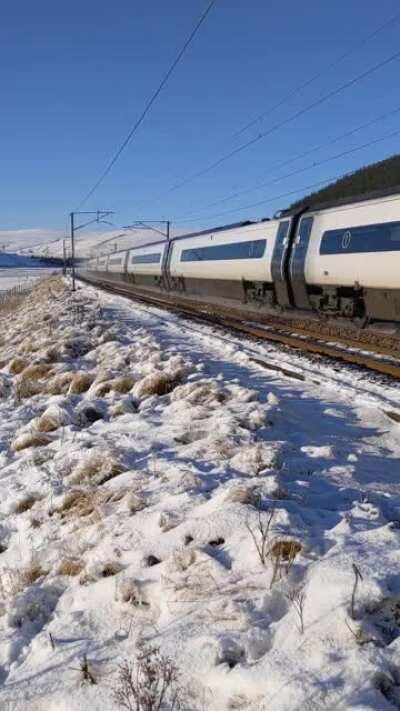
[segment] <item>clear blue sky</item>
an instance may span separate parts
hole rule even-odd
[[[385,30],[250,131],[235,139],[232,134],[261,112],[267,110],[305,80],[334,61],[399,10],[398,0],[352,0],[293,2],[254,0],[219,0],[128,149],[85,209],[98,207],[116,209],[116,221],[123,224],[138,218],[182,218],[192,211],[194,217],[204,216],[203,221],[187,222],[190,228],[267,215],[296,198],[267,199],[387,156],[399,150],[399,136],[362,151],[207,210],[200,208],[237,189],[244,189],[263,177],[271,179],[400,128],[400,114],[287,167],[273,170],[272,165],[400,105],[399,77],[400,62],[394,62],[182,189],[156,198],[182,178],[204,167],[251,136],[290,115],[333,88],[400,49],[400,22]],[[206,5],[208,0],[114,0],[71,0],[62,3],[51,0],[19,0],[3,3],[0,31],[1,134],[0,229],[37,228],[65,229],[66,214],[77,205],[96,179],[133,123]],[[265,199],[265,204],[212,218],[221,211]]]

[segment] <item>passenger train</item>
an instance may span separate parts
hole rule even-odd
[[[119,282],[138,296],[155,295],[167,302],[190,302],[243,315],[256,314],[257,319],[277,311],[282,314],[337,318],[351,320],[359,326],[375,322],[400,322],[400,188],[354,199],[296,210],[281,211],[271,219],[243,222],[175,237],[168,241],[155,241],[145,245],[89,259],[80,270],[80,276],[89,281],[111,283]]]

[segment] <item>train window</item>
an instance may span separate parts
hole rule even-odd
[[[264,239],[241,242],[186,249],[181,252],[180,262],[206,261],[219,260],[254,259],[263,257],[266,249],[267,241]]]
[[[110,258],[109,260],[109,264],[112,265],[120,265],[122,262],[122,257],[118,258]]]
[[[141,254],[137,255],[133,254],[131,255],[130,264],[155,264],[160,262],[161,258],[161,253],[150,253],[148,254]]]
[[[350,253],[400,251],[400,222],[389,222],[385,223],[350,227],[339,229],[325,231],[322,236],[319,252],[322,255],[328,255]]]

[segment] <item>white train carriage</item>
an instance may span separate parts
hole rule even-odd
[[[139,286],[150,287],[164,287],[163,270],[165,263],[168,247],[167,241],[158,241],[141,247],[133,248],[129,250],[126,263],[125,276],[126,280]]]
[[[265,303],[273,303],[273,289],[271,269],[271,262],[279,222],[266,220],[261,222],[243,223],[176,238],[172,241],[168,258],[168,274],[170,288],[193,295],[216,299],[248,301],[257,301]]]
[[[128,256],[128,252],[126,250],[122,251],[116,252],[108,254],[107,271],[108,273],[121,275],[125,272],[127,256]]]
[[[399,320],[400,313],[400,196],[363,201],[305,213],[299,222],[290,262],[290,275],[295,307],[300,308],[315,308],[319,311],[349,317],[369,317],[386,320]]]

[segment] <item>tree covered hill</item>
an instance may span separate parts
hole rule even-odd
[[[396,155],[381,161],[359,169],[352,173],[348,174],[329,185],[302,198],[291,205],[290,209],[301,207],[306,205],[310,206],[363,195],[376,191],[390,189],[399,186],[400,193],[400,153]]]

